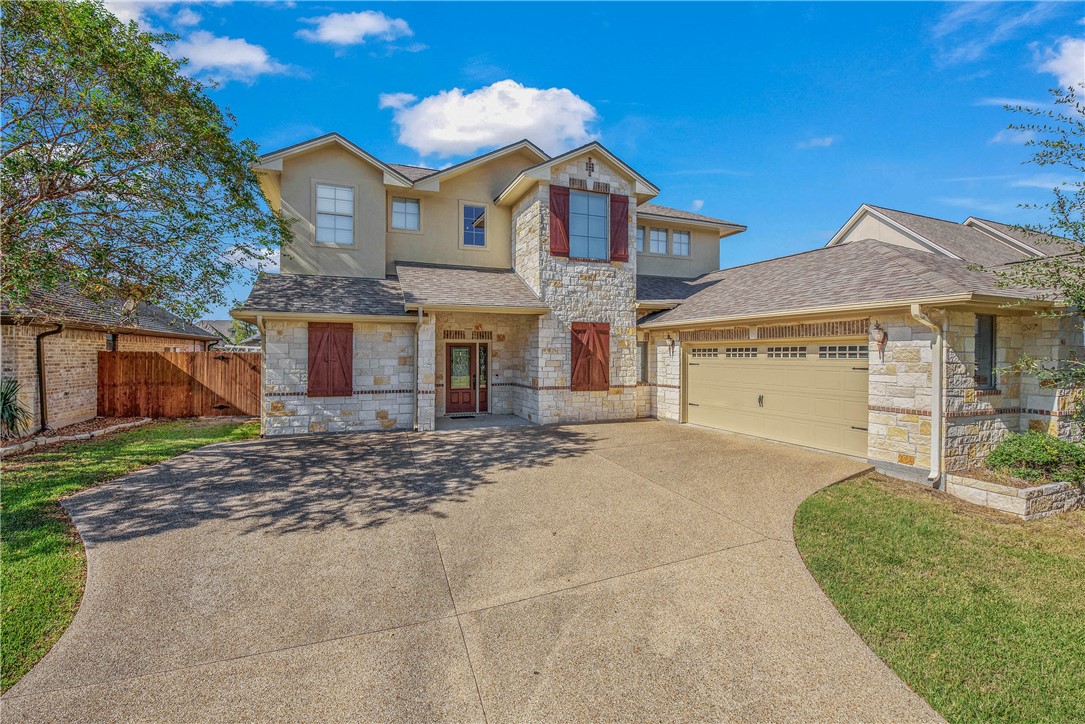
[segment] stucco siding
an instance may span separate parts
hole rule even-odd
[[[645,245],[648,249],[648,237],[651,228],[666,228],[670,245],[673,231],[688,231],[690,235],[690,255],[685,257],[671,254],[653,254],[649,252],[636,252],[638,273],[642,275],[672,276],[683,278],[693,278],[720,268],[720,240],[718,231],[691,226],[684,226],[679,222],[665,222],[652,219],[638,219],[635,225],[645,227]],[[631,239],[631,246],[635,246],[635,235]]]

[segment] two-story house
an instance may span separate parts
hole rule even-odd
[[[651,204],[659,189],[597,142],[552,158],[526,140],[442,170],[385,163],[334,133],[263,156],[260,172],[271,204],[295,220],[295,242],[283,250],[280,274],[263,276],[235,317],[256,323],[264,337],[264,434],[391,429],[433,430],[438,417],[500,413],[541,423],[654,417],[709,426],[862,457],[897,475],[930,480],[977,463],[1007,432],[1037,427],[1080,440],[1082,429],[1071,420],[1081,391],[1052,389],[1002,371],[1021,354],[1062,358],[1083,353],[1080,316],[1043,317],[1059,300],[999,284],[989,269],[1076,250],[1072,241],[1030,238],[1007,225],[971,218],[960,224],[864,205],[822,249],[720,271],[720,240],[745,230],[740,224]]]
[[[633,418],[654,413],[653,389],[646,380],[644,345],[638,346],[638,277],[688,279],[718,269],[720,239],[744,231],[742,225],[647,203],[659,193],[657,187],[596,142],[553,158],[525,140],[442,170],[385,163],[335,133],[265,155],[259,168],[270,203],[295,220],[295,242],[282,252],[281,274],[261,277],[237,317],[255,322],[263,333],[265,357],[265,434],[410,428],[430,431],[439,415],[512,414],[539,423]]]

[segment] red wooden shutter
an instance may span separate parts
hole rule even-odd
[[[612,261],[629,261],[629,239],[628,235],[629,225],[629,196],[618,194],[610,194],[610,257]]]
[[[352,325],[348,323],[308,323],[308,396],[313,397],[336,396],[348,396],[352,395],[353,347],[353,332]]]
[[[550,185],[550,253],[554,256],[569,256],[569,189],[565,187]]]
[[[572,323],[572,367],[570,381],[571,389],[575,391],[605,391],[609,389],[609,323]]]

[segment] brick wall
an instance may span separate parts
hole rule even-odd
[[[415,324],[354,323],[353,328],[353,394],[349,397],[308,397],[306,393],[308,381],[308,327],[305,321],[268,321],[265,325],[265,434],[274,435],[313,432],[334,432],[409,429],[413,426],[415,371],[414,362]]]
[[[106,332],[65,328],[61,333],[44,338],[49,425],[56,428],[94,418],[97,413],[97,354],[106,349]],[[3,378],[14,377],[21,382],[20,403],[34,415],[33,430],[40,426],[35,341],[37,334],[53,329],[52,325],[14,325],[4,324],[0,349]],[[118,349],[129,351],[200,351],[204,343],[198,340],[121,333],[118,337]]]

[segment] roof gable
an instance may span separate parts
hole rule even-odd
[[[632,183],[638,202],[642,203],[659,194],[659,189],[653,184],[597,141],[593,141],[587,144],[546,160],[521,172],[494,200],[498,204],[509,203],[520,196],[527,187],[541,180],[549,181],[552,167],[589,153],[596,153],[626,176]]]
[[[331,144],[336,144],[385,173],[385,183],[410,187],[412,183],[411,179],[402,172],[385,163],[336,132],[328,134],[262,155],[260,159],[260,164],[255,167],[259,170],[282,172],[282,163],[284,158],[313,150]]]

